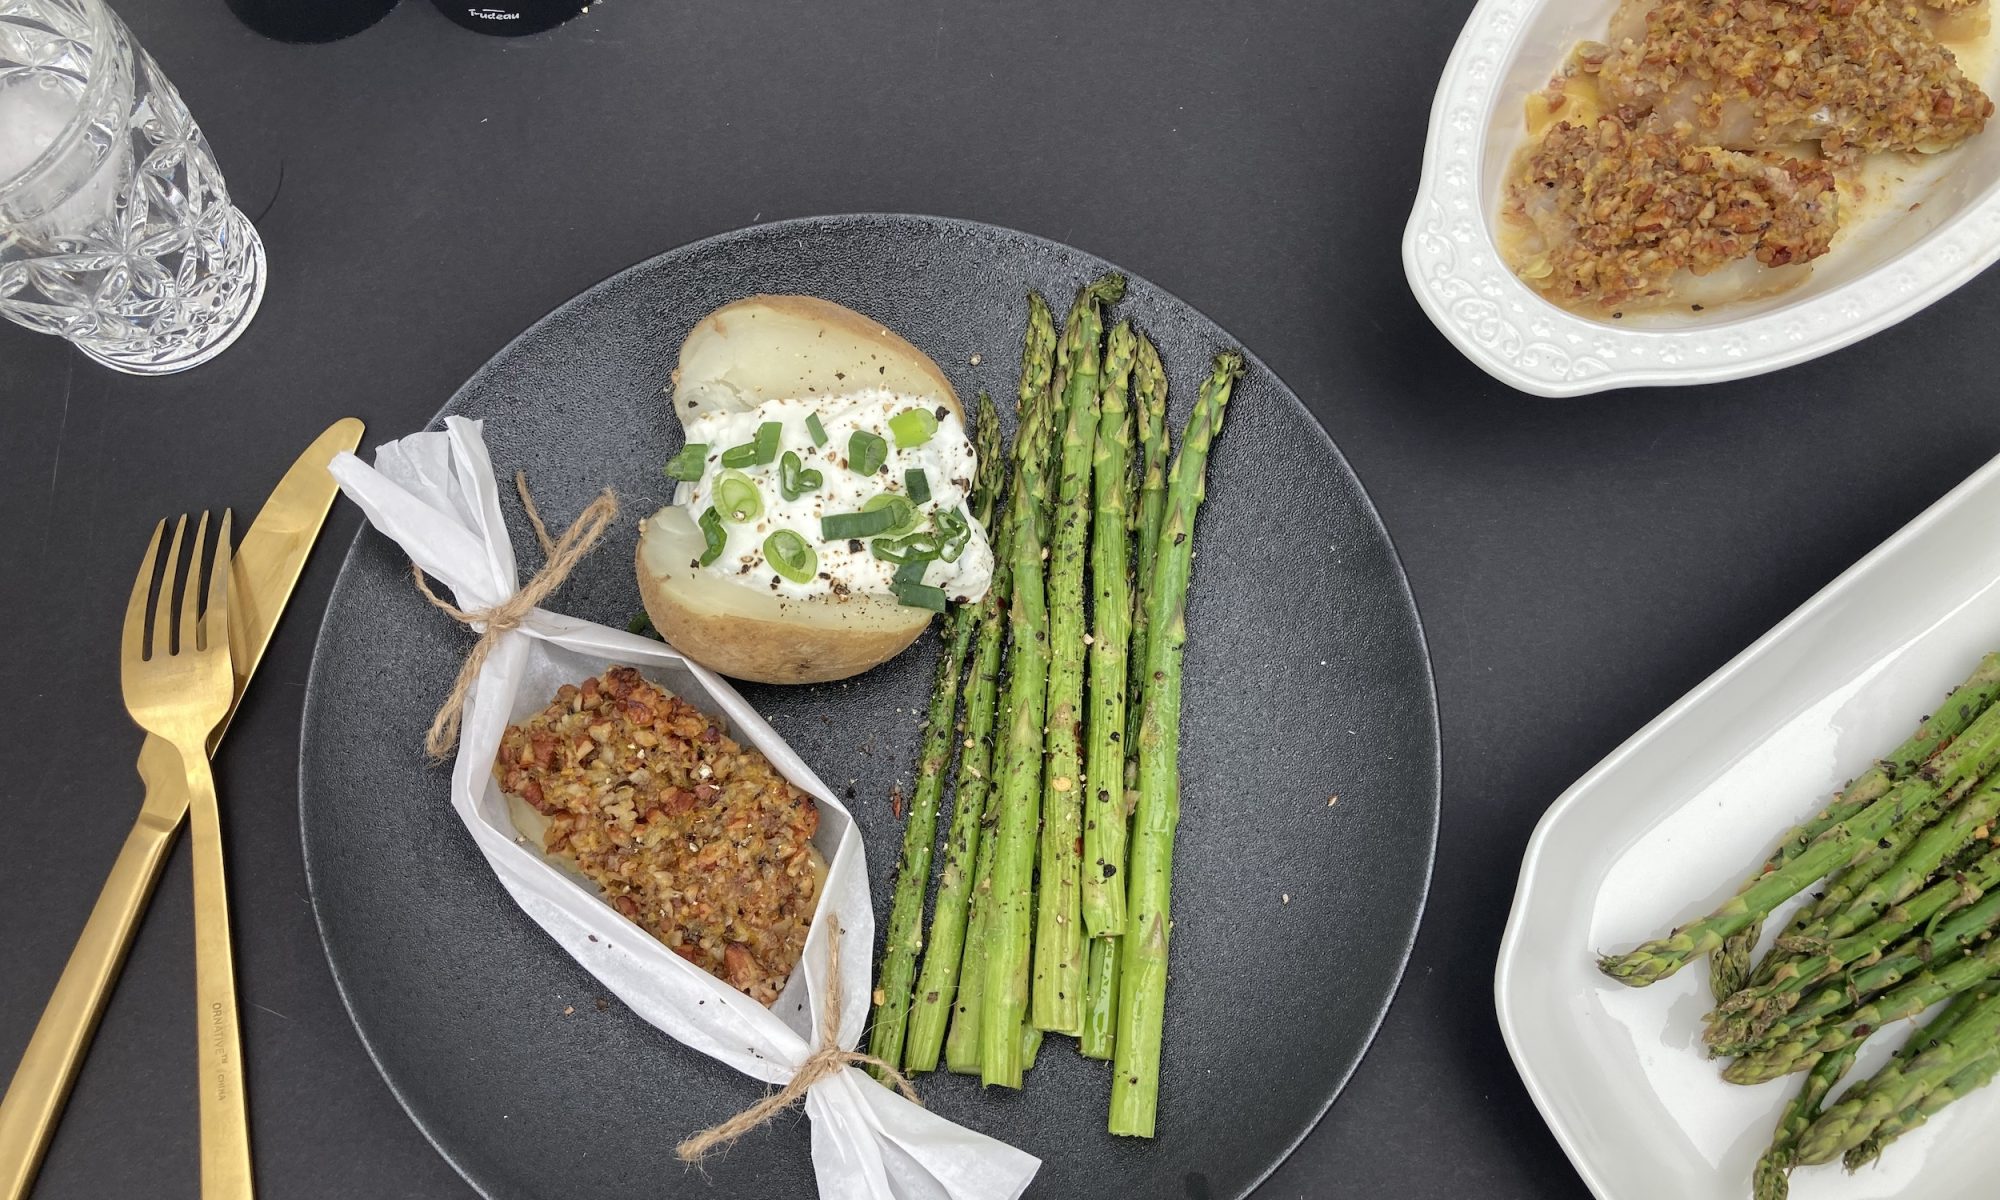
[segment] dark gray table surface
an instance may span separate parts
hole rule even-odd
[[[62,342],[0,325],[0,693],[12,735],[0,740],[0,1069],[22,1048],[136,807],[135,736],[117,700],[115,634],[147,522],[208,504],[254,509],[286,462],[332,418],[361,415],[376,441],[416,429],[489,354],[554,305],[614,270],[673,245],[763,219],[894,209],[977,218],[1069,241],[1172,288],[1243,339],[1307,400],[1368,485],[1409,569],[1436,667],[1445,750],[1443,829],[1429,911],[1397,1003],[1351,1087],[1260,1196],[1563,1198],[1586,1194],[1519,1086],[1492,1016],[1490,972],[1525,841],[1548,802],[1605,752],[1999,449],[2000,279],[1990,275],[1864,344],[1778,375],[1731,385],[1545,402],[1508,392],[1462,360],[1416,309],[1397,258],[1435,78],[1469,4],[1452,3],[843,3],[690,4],[609,0],[562,30],[517,42],[468,34],[414,0],[359,37],[319,48],[260,41],[214,0],[130,0],[126,19],[180,87],[269,247],[270,292],[243,340],[209,367],[164,381],[125,378],[90,365]],[[470,1194],[390,1098],[347,1021],[320,950],[300,865],[295,766],[301,698],[319,614],[357,515],[340,509],[218,762],[225,783],[254,1130],[263,1193],[275,1197],[462,1197]],[[194,1197],[196,1175],[189,877],[184,846],[171,862],[43,1172],[38,1198]]]

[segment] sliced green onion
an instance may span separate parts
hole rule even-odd
[[[929,560],[912,560],[901,565],[893,577],[893,583],[908,585],[922,583],[929,564]]]
[[[970,519],[960,510],[952,509],[936,512],[933,518],[933,529],[940,540],[939,555],[945,562],[956,562],[970,541],[971,533]]]
[[[769,464],[776,459],[782,428],[780,422],[770,421],[761,424],[750,442],[731,447],[722,453],[721,462],[725,468],[738,468]]]
[[[931,492],[926,471],[921,468],[913,468],[905,471],[906,494],[913,504],[920,505],[930,501]]]
[[[711,565],[721,556],[726,544],[726,533],[724,529],[721,514],[715,507],[711,506],[703,512],[698,522],[704,536],[706,548],[699,560],[700,565],[704,567]]]
[[[877,472],[887,460],[888,444],[882,437],[863,430],[857,430],[851,435],[848,446],[848,467],[858,474],[871,475]]]
[[[763,543],[764,554],[774,570],[784,578],[797,583],[807,583],[813,579],[818,565],[817,554],[803,537],[790,529],[779,529],[768,536]]]
[[[938,613],[945,612],[947,596],[943,589],[919,583],[907,583],[898,581],[891,584],[891,590],[902,605],[923,608]]]
[[[863,513],[890,509],[895,515],[895,521],[886,532],[899,536],[913,532],[917,527],[919,516],[915,507],[906,497],[893,493],[881,493],[869,499],[862,508]]]
[[[816,413],[808,413],[805,423],[808,431],[816,447],[824,447],[829,439],[824,427]]]
[[[801,458],[794,452],[786,450],[779,461],[780,491],[786,501],[794,501],[804,494],[818,489],[824,481],[822,472],[816,469],[803,469]]]
[[[721,473],[715,485],[712,497],[724,517],[734,523],[741,524],[756,520],[763,512],[763,503],[760,492],[754,481],[740,471],[731,470]]]
[[[867,511],[826,514],[821,519],[821,536],[823,540],[834,541],[873,537],[887,532],[895,526],[899,514],[890,509],[877,508]]]
[[[910,448],[922,445],[930,440],[938,430],[938,420],[929,409],[911,408],[898,413],[889,420],[889,428],[898,448]]]
[[[702,443],[689,443],[666,464],[665,472],[668,477],[684,482],[698,481],[702,476],[706,468],[707,445]]]
[[[871,554],[879,559],[904,565],[913,562],[926,563],[940,557],[940,544],[935,535],[928,533],[914,533],[904,538],[877,538],[870,542]]]

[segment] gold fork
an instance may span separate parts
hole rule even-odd
[[[230,577],[231,514],[225,509],[219,524],[204,613],[197,607],[201,565],[210,516],[202,512],[195,534],[187,582],[176,613],[174,596],[187,517],[178,519],[161,568],[161,545],[167,522],[157,525],[127,608],[122,644],[122,688],[127,709],[140,727],[170,743],[181,755],[190,797],[196,943],[196,984],[199,1024],[201,1179],[203,1200],[249,1200],[253,1191],[219,810],[205,743],[228,712],[234,689],[228,635],[228,585]],[[146,626],[147,603],[156,571],[162,573],[149,647]]]

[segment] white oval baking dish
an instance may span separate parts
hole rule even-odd
[[[1555,398],[1625,387],[1716,382],[1772,371],[1830,352],[1893,324],[1949,293],[2000,257],[2000,117],[1967,143],[1910,173],[1898,199],[1916,206],[1878,215],[1842,232],[1806,282],[1776,297],[1738,303],[1703,314],[1661,312],[1615,320],[1582,316],[1552,304],[1519,280],[1500,258],[1494,231],[1502,176],[1515,149],[1525,140],[1523,105],[1530,92],[1544,86],[1574,41],[1603,37],[1616,0],[1480,0],[1447,62],[1434,100],[1419,187],[1402,246],[1409,286],[1438,328],[1474,363],[1514,389]],[[1996,54],[1966,68],[1994,95]]]

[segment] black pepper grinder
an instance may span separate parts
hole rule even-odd
[[[504,36],[521,36],[542,32],[560,25],[587,10],[594,0],[432,0],[439,10],[457,24],[479,32]]]
[[[394,8],[398,0],[227,0],[228,6],[248,27],[265,36],[281,41],[299,43],[324,43],[344,38],[372,26]]]

